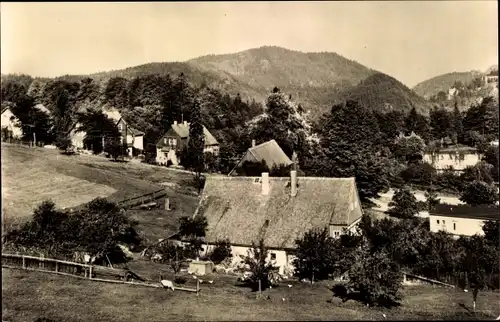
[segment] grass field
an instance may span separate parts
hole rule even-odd
[[[56,321],[159,321],[182,320],[383,320],[435,319],[444,320],[492,320],[499,315],[500,293],[479,293],[476,315],[467,311],[467,307],[471,307],[471,294],[444,289],[425,286],[412,286],[404,289],[405,297],[401,306],[393,309],[369,308],[356,302],[350,301],[343,303],[337,299],[325,284],[318,283],[313,285],[294,282],[291,289],[285,285],[263,292],[271,298],[257,300],[254,293],[227,280],[215,280],[214,284],[202,284],[199,298],[193,293],[106,283],[95,282],[37,272],[3,269],[2,298],[2,316],[4,321],[31,321],[40,317],[50,318]]]
[[[154,241],[167,235],[175,230],[177,217],[194,214],[198,201],[198,197],[183,194],[178,192],[192,176],[185,173],[153,168],[148,165],[129,163],[125,164],[113,162],[104,158],[81,156],[64,156],[53,150],[43,149],[32,149],[1,144],[2,176],[2,216],[6,226],[15,225],[30,218],[32,214],[32,210],[42,201],[49,198],[53,200],[58,207],[73,207],[87,202],[97,197],[106,197],[115,202],[130,197],[145,194],[163,188],[159,183],[168,182],[170,186],[165,187],[171,202],[173,210],[168,212],[161,209],[149,211],[132,210],[127,213],[140,223],[138,229],[146,242]]]

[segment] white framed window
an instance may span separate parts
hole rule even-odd
[[[164,138],[164,144],[168,144],[168,139],[166,138]]]
[[[456,230],[456,223],[453,223],[453,230]]]
[[[339,237],[340,235],[340,231],[334,231],[334,235],[335,237]]]
[[[270,253],[271,260],[276,260],[276,253]]]
[[[437,220],[437,224],[440,224],[440,220]]]

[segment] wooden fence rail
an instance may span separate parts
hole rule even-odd
[[[165,189],[161,189],[156,191],[142,195],[129,198],[122,200],[117,203],[120,206],[124,208],[131,208],[139,205],[148,203],[163,197],[167,195]]]

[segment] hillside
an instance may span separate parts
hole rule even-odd
[[[456,82],[460,82],[465,85],[469,84],[476,78],[482,74],[478,71],[470,71],[466,72],[454,72],[441,75],[432,78],[424,81],[416,85],[413,89],[417,94],[427,99],[437,94],[441,91],[443,91],[447,93],[449,89],[453,87]]]
[[[377,73],[360,82],[357,86],[343,92],[340,96],[341,99],[351,99],[359,101],[366,106],[376,110],[386,110],[395,109],[407,112],[414,106],[419,113],[427,114],[430,106],[428,102],[396,79],[385,74]]]
[[[387,102],[397,108],[401,106],[416,106],[425,111],[423,100],[406,87],[394,79],[335,53],[305,53],[274,46],[266,46],[231,54],[202,56],[185,62],[150,63],[124,69],[85,75],[65,75],[57,78],[76,81],[86,77],[92,77],[102,86],[112,77],[132,78],[138,76],[152,74],[163,74],[178,75],[182,72],[193,86],[207,85],[231,94],[240,93],[243,99],[254,99],[263,103],[274,86],[278,86],[283,92],[291,94],[294,100],[300,102],[305,109],[310,111],[313,119],[328,111],[334,103],[347,96],[359,96],[364,103],[373,104],[373,108],[382,108]],[[369,78],[376,74],[386,76],[385,81],[379,82],[380,78]],[[367,100],[363,93],[370,93]],[[388,87],[395,85],[393,90]],[[363,86],[359,83],[364,80]],[[348,95],[349,91],[355,91]]]

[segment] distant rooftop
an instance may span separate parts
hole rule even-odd
[[[441,216],[461,218],[477,219],[488,220],[500,220],[500,214],[498,206],[494,206],[490,207],[484,206],[457,205],[456,205],[440,204],[435,207],[435,209],[429,213],[430,215],[437,216]]]

